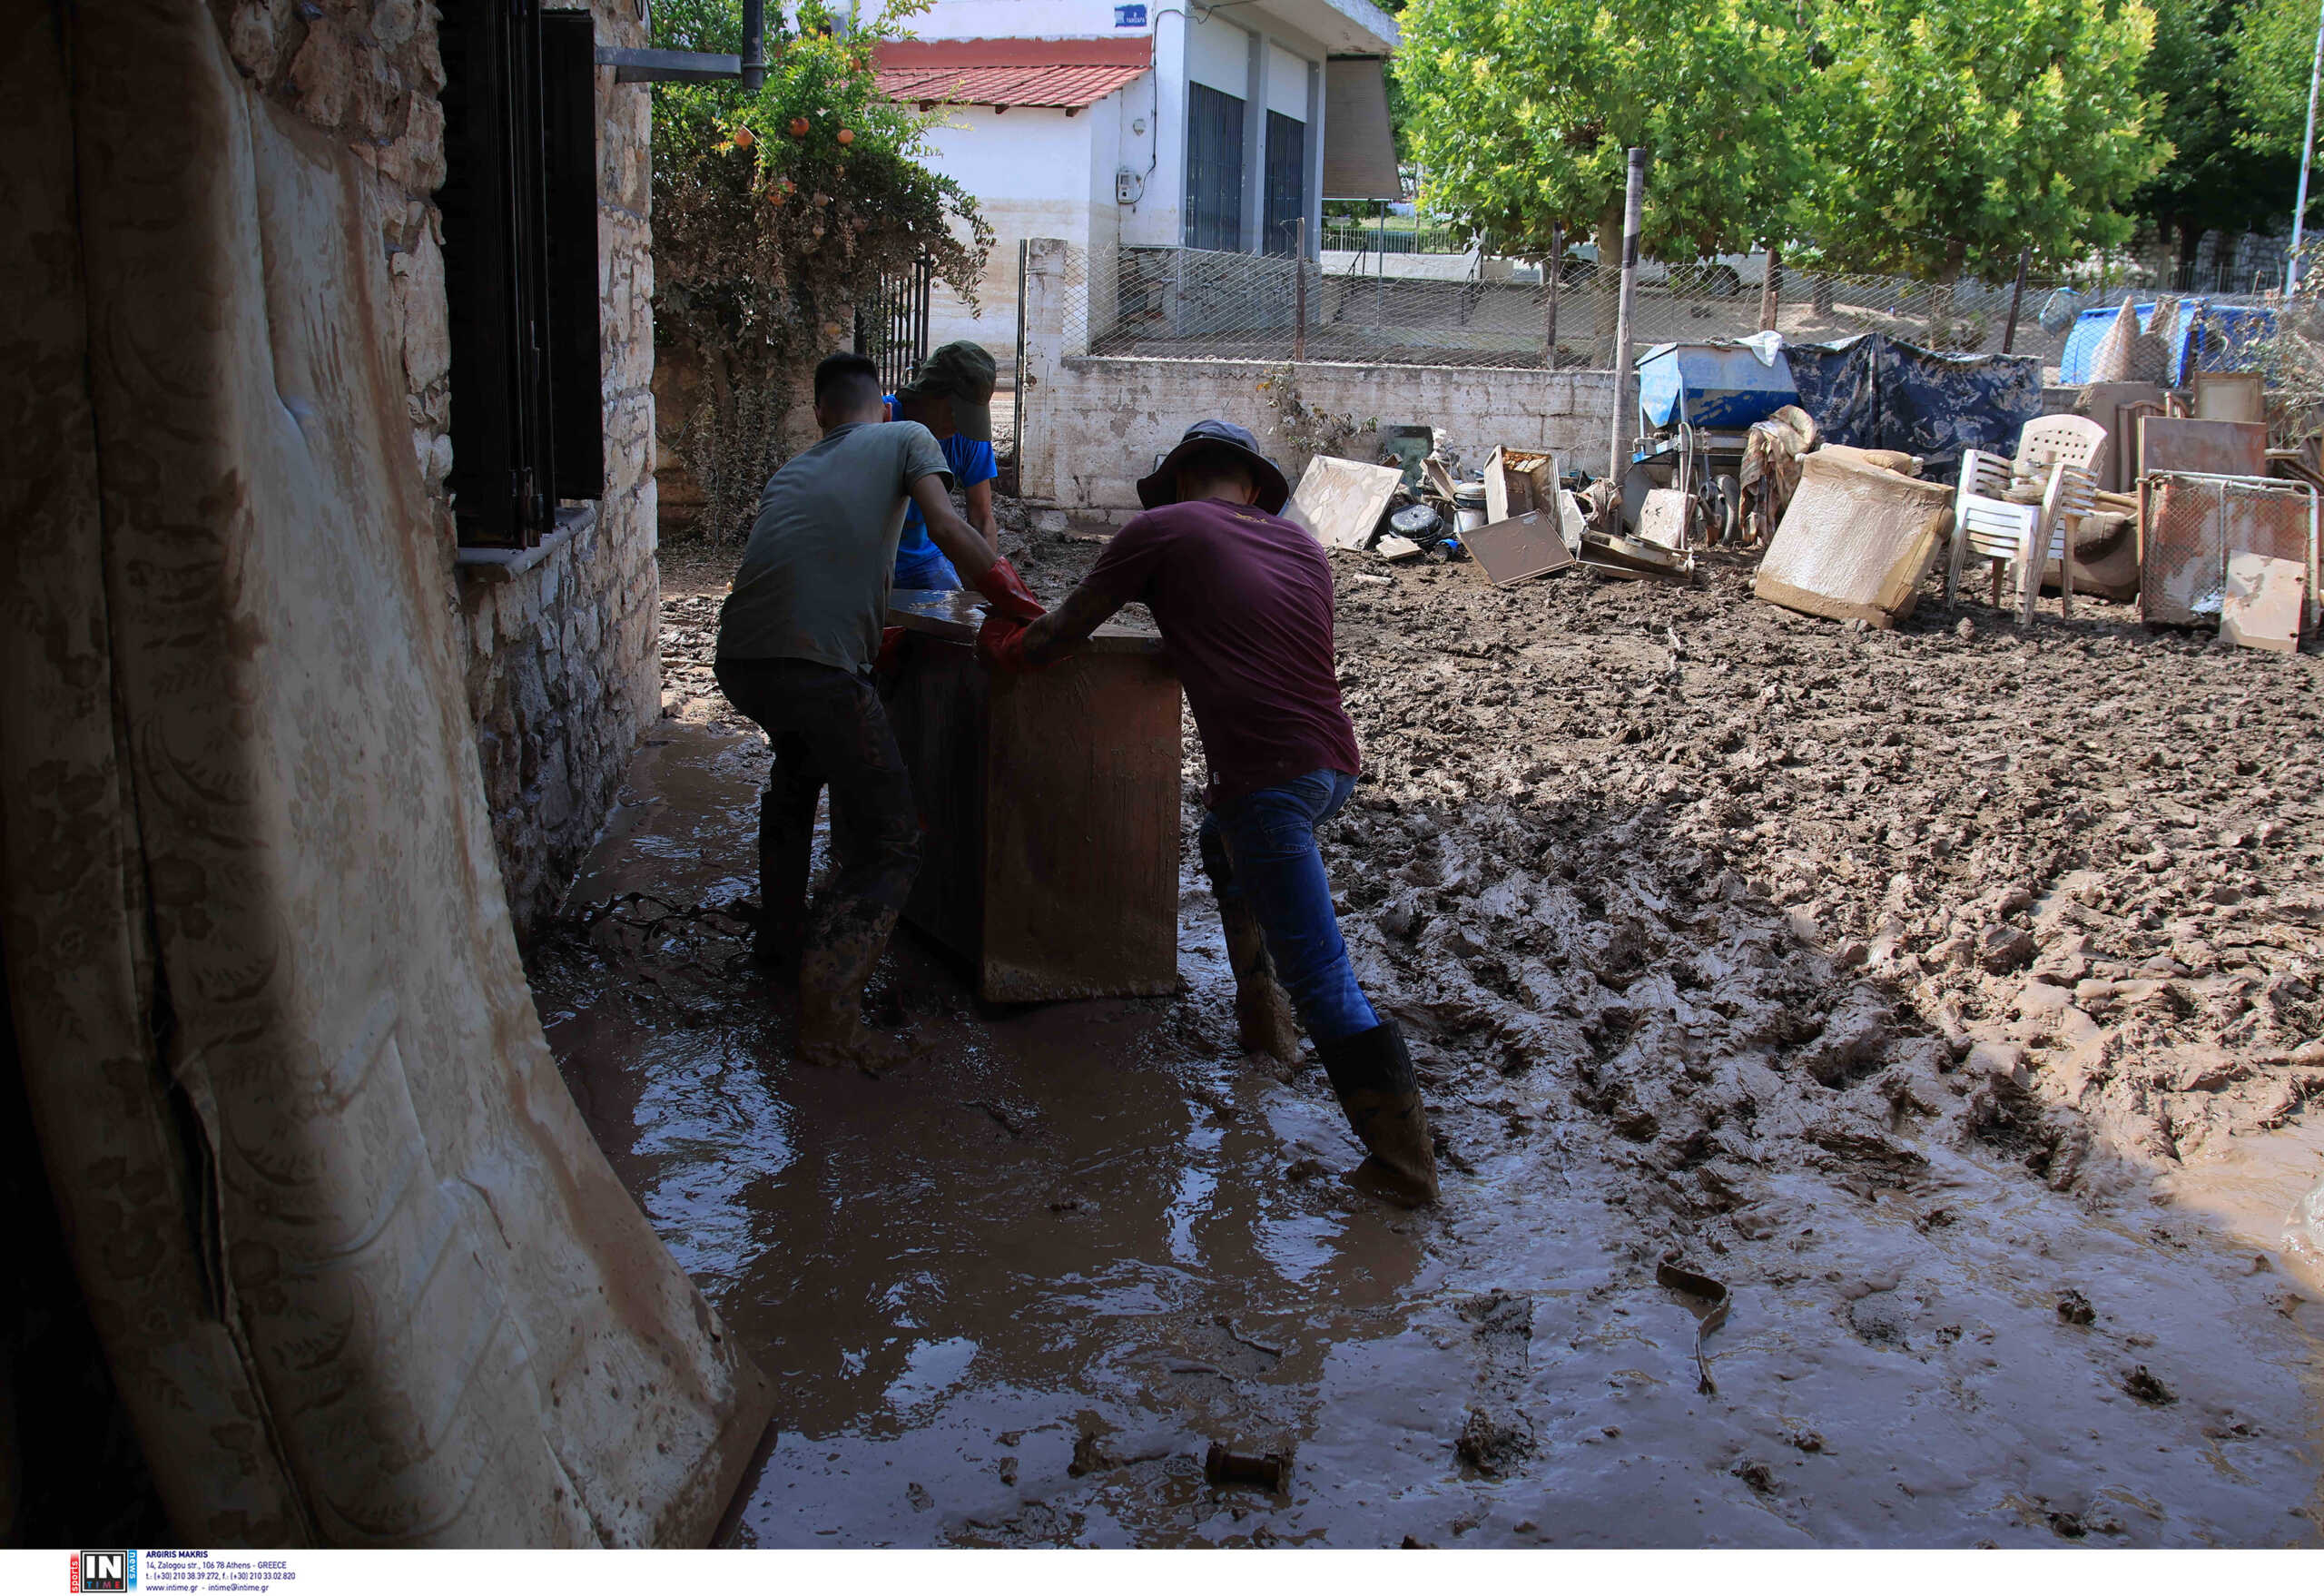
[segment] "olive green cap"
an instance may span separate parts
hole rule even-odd
[[[954,431],[971,441],[991,441],[990,402],[997,382],[997,365],[990,352],[974,340],[957,340],[931,351],[914,381],[899,390],[899,397],[942,395],[950,399]]]

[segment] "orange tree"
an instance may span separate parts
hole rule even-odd
[[[881,277],[928,257],[937,275],[970,301],[993,239],[970,194],[922,164],[931,120],[882,98],[872,77],[872,52],[927,0],[903,0],[840,35],[821,0],[804,0],[787,28],[770,5],[767,75],[755,94],[736,84],[655,84],[653,136],[654,308],[657,345],[699,360],[702,380],[673,441],[704,491],[702,526],[714,537],[740,536],[764,480],[782,459],[786,421],[805,400],[813,362],[848,339],[854,304]],[[652,37],[659,48],[740,52],[740,0],[658,0]]]

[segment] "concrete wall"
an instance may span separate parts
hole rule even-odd
[[[979,289],[977,311],[944,284],[933,285],[931,297],[931,347],[963,338],[985,344],[1005,371],[1015,360],[1019,240],[1054,236],[1101,252],[1119,236],[1112,176],[1118,164],[1124,94],[1118,93],[1069,117],[1062,109],[1019,107],[998,113],[990,106],[946,106],[940,125],[931,130],[931,167],[959,181],[975,198],[997,237]],[[1147,81],[1142,78],[1130,91],[1144,107]]]
[[[239,69],[312,123],[346,139],[376,175],[381,247],[395,287],[391,325],[381,329],[406,373],[414,450],[435,503],[433,524],[413,533],[439,541],[448,599],[468,624],[468,688],[504,881],[520,935],[552,908],[606,813],[637,734],[659,712],[653,421],[648,92],[597,72],[602,384],[608,484],[602,502],[576,511],[552,547],[517,561],[456,551],[444,485],[452,462],[450,362],[440,214],[433,198],[445,175],[435,8],[420,0],[212,0]],[[642,46],[646,34],[634,0],[594,0],[598,43]]]
[[[1041,239],[1032,243],[1027,291],[1028,348],[1024,434],[1020,443],[1022,492],[1028,498],[1119,518],[1137,507],[1135,482],[1193,421],[1216,416],[1249,427],[1286,472],[1295,477],[1308,458],[1303,441],[1285,433],[1260,380],[1272,368],[1250,361],[1123,359],[1068,353],[1065,325],[1075,291],[1068,282],[1066,246]],[[1495,444],[1567,451],[1593,469],[1602,468],[1613,409],[1613,372],[1303,362],[1291,369],[1299,398],[1312,409],[1354,418],[1361,431],[1343,449],[1354,458],[1370,457],[1370,429],[1377,424],[1414,423],[1443,428],[1469,467],[1480,467]]]

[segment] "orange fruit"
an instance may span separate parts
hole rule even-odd
[[[792,136],[803,138],[810,130],[810,121],[803,114],[792,118],[789,126]]]
[[[734,132],[733,142],[736,147],[746,150],[752,147],[754,143],[754,135],[748,127],[739,127]]]
[[[854,142],[855,135],[852,131],[845,127],[842,127],[837,132],[835,137],[838,143],[842,147],[850,145]]]

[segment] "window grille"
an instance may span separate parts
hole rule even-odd
[[[596,113],[594,23],[588,12],[545,11],[537,0],[485,0],[446,8],[440,26],[447,181],[438,196],[443,217],[451,360],[453,470],[449,480],[459,541],[476,547],[531,547],[553,527],[557,500],[601,498],[604,481],[598,292]]]
[[[1266,123],[1264,252],[1280,256],[1294,256],[1299,250],[1298,222],[1306,215],[1307,124],[1279,113],[1268,112]]]
[[[933,262],[923,257],[903,271],[881,275],[867,299],[855,309],[855,350],[875,360],[884,391],[891,392],[910,382],[928,356],[930,337],[930,301]]]

